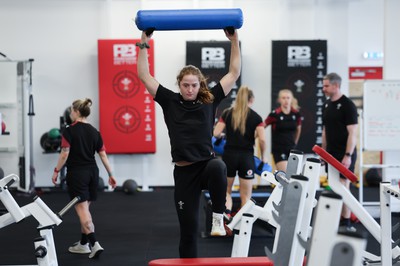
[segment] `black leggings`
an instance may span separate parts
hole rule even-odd
[[[222,160],[216,158],[206,161],[199,162],[183,167],[175,166],[174,171],[174,178],[175,184],[174,199],[180,225],[180,237],[179,252],[181,258],[197,258],[197,240],[199,224],[199,213],[200,199],[202,190],[208,190],[211,198],[213,212],[221,213],[225,210],[226,190],[227,186],[226,173],[226,166]]]

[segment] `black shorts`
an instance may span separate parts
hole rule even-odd
[[[255,164],[254,160],[254,156],[252,152],[240,151],[225,151],[222,158],[225,163],[227,167],[227,177],[235,177],[237,173],[239,177],[245,179],[253,179],[254,177]]]
[[[282,161],[287,161],[289,157],[291,149],[286,149],[288,150],[282,150],[272,151],[272,153],[274,160],[275,164]]]
[[[68,193],[71,199],[72,199],[78,196],[81,198],[79,202],[90,201],[95,201],[97,198],[97,192],[99,181],[99,170],[97,166],[95,167],[89,167],[77,169],[70,169],[72,170],[67,169],[66,181],[68,188]]]

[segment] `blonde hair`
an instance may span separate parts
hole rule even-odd
[[[90,107],[92,104],[92,103],[91,99],[87,98],[86,98],[82,100],[80,99],[76,100],[72,103],[72,107],[74,111],[79,111],[81,117],[87,117],[89,116],[91,111]]]
[[[248,114],[250,110],[249,106],[249,102],[254,96],[253,92],[246,86],[242,86],[238,91],[237,97],[235,101],[234,105],[232,108],[232,121],[231,121],[233,129],[236,131],[237,129],[243,135],[245,134],[246,124]]]
[[[299,104],[298,106],[298,101],[294,96],[292,91],[288,89],[281,89],[279,92],[278,96],[278,100],[282,95],[284,93],[288,93],[291,97],[292,98],[291,101],[291,108],[296,109],[294,110],[299,110],[300,108]]]
[[[214,101],[214,97],[210,90],[208,88],[207,84],[207,80],[202,73],[198,68],[192,65],[188,65],[183,68],[180,72],[177,77],[177,81],[178,87],[184,76],[189,75],[194,75],[198,77],[200,84],[200,88],[196,99],[203,103],[206,104],[212,103]]]

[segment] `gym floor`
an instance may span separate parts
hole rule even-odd
[[[124,265],[147,266],[150,260],[164,258],[179,258],[178,251],[179,231],[177,218],[173,204],[173,188],[155,188],[153,192],[144,192],[128,195],[122,192],[101,192],[98,199],[91,208],[96,230],[97,238],[105,250],[98,259],[92,260],[85,255],[72,254],[67,251],[68,247],[80,239],[80,226],[74,210],[67,212],[63,218],[63,222],[53,230],[59,266],[78,265]],[[37,264],[34,254],[33,241],[38,235],[36,228],[38,224],[34,217],[29,217],[17,224],[12,224],[0,230],[0,265],[28,265]],[[229,257],[231,253],[233,237],[222,238],[204,237],[206,218],[206,200],[202,201],[203,206],[200,212],[199,257]],[[273,230],[265,222],[256,222],[253,228],[249,256],[265,256],[264,247],[267,246],[271,251],[273,244]],[[68,203],[69,199],[65,191],[54,190],[40,194],[41,199],[55,212],[59,211]],[[33,197],[13,192],[13,196],[21,207],[32,202]],[[380,253],[378,243],[369,236],[367,250],[376,254]],[[356,224],[356,228],[360,230],[364,229],[361,224]],[[4,209],[1,202],[0,209]]]

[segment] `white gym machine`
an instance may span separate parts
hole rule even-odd
[[[34,254],[37,259],[38,266],[57,266],[58,264],[54,240],[52,231],[53,227],[57,226],[62,222],[61,217],[79,200],[78,196],[71,201],[57,214],[52,211],[38,196],[35,197],[32,203],[26,205],[21,208],[17,203],[7,188],[12,184],[19,181],[19,177],[15,174],[11,174],[0,180],[0,200],[4,205],[8,212],[0,216],[0,229],[13,223],[17,223],[30,216],[33,216],[39,223],[37,229],[41,235],[34,240],[34,248],[35,246]]]
[[[342,197],[339,195],[331,191],[324,191],[319,197],[313,224],[313,230],[309,246],[310,246],[307,258],[307,265],[314,266],[314,265],[347,266],[358,266],[362,265],[362,255],[367,243],[365,235],[363,235],[357,232],[349,232],[345,230],[338,230],[343,202]]]
[[[307,240],[311,234],[310,222],[311,222],[312,211],[316,204],[315,196],[318,185],[319,187],[320,160],[315,158],[309,158],[303,164],[303,153],[298,151],[292,150],[289,157],[286,172],[276,172],[275,175],[269,172],[262,172],[262,178],[275,185],[275,187],[267,201],[263,207],[255,205],[255,202],[251,200],[246,203],[234,217],[227,227],[234,232],[234,239],[231,257],[247,257],[250,243],[253,223],[258,219],[262,220],[270,224],[276,228],[273,251],[266,250],[267,256],[273,260],[275,265],[302,265],[305,252],[305,248],[301,242]]]
[[[391,212],[391,199],[394,198],[399,200],[400,196],[399,185],[392,185],[388,182],[381,182],[380,187],[380,210],[381,232],[381,260],[383,266],[392,265],[393,250],[392,249],[393,245],[392,241],[392,231],[399,230],[399,224],[396,224],[392,230]],[[398,244],[399,240],[396,241]],[[398,257],[397,260],[398,263]]]
[[[227,226],[234,233],[234,238],[231,257],[247,257],[249,249],[253,224],[258,219],[259,219],[268,223],[275,227],[277,234],[280,228],[279,224],[273,217],[272,212],[274,209],[274,204],[281,202],[283,186],[278,180],[279,177],[283,181],[282,177],[289,181],[291,173],[296,175],[300,170],[300,165],[299,161],[301,161],[303,156],[301,153],[297,154],[293,154],[291,153],[289,157],[288,169],[287,173],[281,172],[276,173],[277,178],[270,172],[264,171],[261,175],[261,177],[275,186],[275,187],[270,196],[263,207],[256,205],[254,200],[250,199],[238,212]]]
[[[267,222],[276,228],[273,250],[272,252],[266,248],[267,257],[271,259],[277,266],[297,266],[304,265],[304,256],[307,249],[308,253],[307,265],[313,266],[318,265],[359,266],[366,244],[366,238],[358,233],[338,232],[342,201],[342,197],[330,191],[328,196],[322,195],[318,204],[319,208],[314,215],[314,224],[311,228],[311,221],[313,210],[317,203],[315,197],[319,182],[321,164],[318,158],[308,158],[304,164],[302,152],[292,151],[288,161],[287,173],[279,172],[273,173],[265,172],[261,176],[276,185],[264,207],[256,206],[254,201],[249,201],[235,216],[228,226],[235,234],[231,257],[247,257],[250,243],[252,227],[255,220],[259,219]]]
[[[398,187],[397,190],[390,186],[382,185],[383,187],[381,193],[381,204],[383,204],[384,208],[381,207],[384,217],[381,222],[382,224],[382,228],[375,220],[351,193],[340,181],[340,174],[342,174],[353,182],[357,181],[357,177],[327,152],[319,146],[314,146],[313,151],[317,153],[320,157],[328,163],[328,183],[332,190],[343,198],[343,201],[357,217],[364,226],[379,243],[381,244],[382,256],[378,256],[365,251],[363,255],[364,259],[364,265],[397,265],[400,261],[400,248],[397,244],[393,245],[393,241],[390,236],[390,228],[388,228],[390,216],[388,213],[387,204],[390,205],[389,198],[385,197],[382,193],[389,193],[394,195],[398,195]],[[386,257],[390,254],[392,261]],[[382,237],[384,234],[385,238]]]

